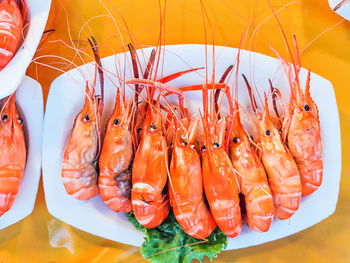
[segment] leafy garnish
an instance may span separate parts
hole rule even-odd
[[[145,232],[147,228],[140,224],[135,217],[134,213],[132,212],[128,213],[127,214],[128,220],[134,225],[136,229],[142,232]]]
[[[160,226],[152,229],[148,229],[138,223],[132,211],[128,216],[129,221],[133,223],[136,228],[146,234],[144,243],[142,245],[140,250],[143,257],[153,263],[162,263],[166,262],[179,263],[190,263],[195,259],[201,262],[206,255],[211,260],[217,256],[227,245],[227,236],[217,228],[206,240],[198,240],[186,234],[181,228],[172,212],[169,213],[169,215]]]

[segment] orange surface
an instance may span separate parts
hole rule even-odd
[[[319,262],[350,262],[350,181],[349,177],[350,167],[350,140],[347,136],[350,132],[350,114],[348,81],[350,65],[350,22],[344,22],[322,36],[302,53],[302,65],[332,82],[336,93],[342,126],[343,166],[339,200],[335,214],[312,228],[284,239],[255,247],[221,253],[214,262]],[[116,243],[80,231],[53,218],[46,209],[42,185],[41,184],[33,213],[22,221],[0,232],[0,262],[143,262],[137,248]],[[82,30],[80,48],[88,48],[85,40],[92,32],[101,45],[106,45],[101,50],[102,55],[107,56],[122,49],[113,20],[108,15],[107,8],[115,18],[116,23],[121,26],[121,18],[108,2],[113,2],[123,16],[130,31],[140,44],[155,45],[157,40],[159,9],[155,0],[74,0],[54,0],[47,28],[56,30],[40,47],[37,56],[51,54],[59,55],[71,60],[75,54],[61,42],[52,42],[59,39],[70,44],[66,20],[68,20],[73,41],[77,45],[79,32],[86,21],[93,20]],[[253,18],[255,27],[272,13],[264,0],[205,0],[205,4],[215,27],[215,44],[237,47],[242,33]],[[321,32],[342,20],[328,8],[327,1],[303,0],[291,4],[278,14],[288,34],[296,33],[301,49]],[[204,43],[202,16],[199,1],[178,0],[167,2],[165,44],[191,43]],[[269,48],[267,40],[278,50],[284,51],[283,41],[274,21],[270,19],[260,29],[253,41],[252,50],[274,56]],[[46,99],[51,81],[61,72],[41,66],[32,65],[28,71],[28,75],[39,80],[43,87],[44,95]],[[70,67],[62,65],[56,57],[37,60],[66,70]],[[273,2],[277,10],[289,1],[282,0]],[[127,40],[127,35],[123,27],[123,35]],[[63,7],[67,10],[68,16],[66,17]],[[78,65],[83,63],[76,59]]]

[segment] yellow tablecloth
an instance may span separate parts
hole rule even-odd
[[[335,214],[313,227],[284,239],[254,247],[221,253],[214,262],[332,262],[350,262],[350,181],[349,177],[350,161],[349,150],[350,140],[347,136],[350,131],[350,95],[348,86],[350,63],[350,22],[345,21],[319,38],[302,53],[302,65],[331,81],[334,87],[338,103],[342,130],[343,166],[338,205]],[[73,44],[78,45],[79,32],[85,23],[89,21],[80,34],[80,48],[87,48],[86,38],[93,34],[101,45],[106,45],[101,49],[102,57],[121,51],[121,44],[115,24],[119,26],[123,37],[127,38],[126,28],[121,22],[121,13],[127,24],[129,30],[140,44],[156,45],[159,31],[159,8],[155,0],[74,0],[53,0],[53,2],[47,29],[56,29],[40,47],[36,56],[51,54],[62,56],[71,60],[75,54],[64,43],[71,45],[68,32],[68,24]],[[144,262],[137,248],[124,245],[91,235],[76,229],[53,218],[48,212],[45,203],[43,189],[41,182],[33,214],[18,223],[0,231],[0,262]],[[241,36],[250,21],[254,21],[254,27],[272,14],[264,0],[204,0],[205,4],[215,32],[215,44],[237,47]],[[329,9],[327,1],[302,0],[291,3],[278,14],[289,36],[294,32],[297,36],[301,49],[320,33],[342,19]],[[165,44],[192,43],[204,43],[202,15],[199,1],[179,0],[169,0],[167,4],[165,40]],[[268,41],[276,48],[286,54],[281,36],[274,20],[270,19],[262,25],[252,43],[252,50],[273,56]],[[41,66],[32,65],[28,71],[28,75],[39,80],[42,85],[45,99],[49,91],[50,84],[61,72]],[[64,70],[70,68],[57,58],[46,58],[38,60]],[[276,10],[289,3],[285,0],[273,1]],[[78,65],[82,64],[80,60],[74,59]]]

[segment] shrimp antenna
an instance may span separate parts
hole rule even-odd
[[[144,73],[144,79],[148,79],[150,77],[151,71],[153,68],[155,60],[156,53],[155,49],[153,49],[150,56],[149,60],[147,64],[146,69]],[[154,95],[154,91],[153,90],[150,94],[149,89],[147,90],[149,97],[150,97],[154,98],[153,97]]]
[[[344,0],[342,1],[337,5],[333,8],[333,11],[336,11],[345,5],[350,3],[350,1],[348,0]]]
[[[243,73],[242,75],[243,77],[247,87],[249,95],[250,95],[251,104],[253,108],[253,110],[256,114],[257,108],[257,104],[253,94],[252,89],[245,75]]]
[[[296,74],[296,76],[295,76],[298,82],[297,69],[296,63],[294,58],[289,44],[287,40],[287,37],[278,17],[276,13],[273,8],[272,4],[271,4],[270,0],[267,0],[268,4],[270,8],[273,13],[273,15],[275,18],[276,22],[278,25],[279,29],[281,33],[286,47],[290,56],[291,60],[292,63]]]
[[[157,59],[155,64],[154,81],[157,77],[158,69],[161,61],[162,47],[163,40],[165,43],[165,35],[163,31],[165,31],[165,17],[167,6],[167,1],[165,0],[163,10],[162,7],[160,0],[158,0],[159,10],[159,29],[160,27],[158,42],[157,49],[156,47]],[[163,51],[162,63],[161,75],[163,74],[164,60],[165,52]],[[154,88],[152,88],[151,96],[154,96]]]
[[[137,138],[137,131],[135,130],[136,128],[137,122],[137,118],[136,118],[138,110],[138,99],[140,91],[139,84],[135,84],[134,100],[135,110],[133,117],[132,124],[132,128],[133,138],[136,138]],[[139,78],[139,74],[137,61],[136,58],[136,52],[132,43],[129,43],[128,46],[131,58],[133,71],[134,77],[138,79]],[[136,152],[137,143],[138,145],[138,140],[136,139],[135,140],[133,143],[134,149]]]
[[[276,99],[277,95],[277,90],[273,85],[271,80],[270,78],[268,79],[270,86],[270,90],[272,95],[273,107],[277,117],[280,118],[280,116],[278,111]]]
[[[101,114],[102,114],[104,103],[104,73],[102,65],[101,60],[99,53],[98,47],[96,39],[92,36],[91,35],[92,41],[89,39],[88,38],[89,43],[91,46],[95,57],[96,65],[96,69],[98,70],[99,74],[100,83],[101,93],[100,113]],[[95,78],[95,84],[96,82],[96,76]]]
[[[221,89],[216,89],[215,94],[214,101],[215,99],[215,111],[218,115],[219,120],[220,118],[220,114],[218,112],[219,109],[218,105],[218,101]],[[226,78],[227,78],[228,74],[230,73],[234,66],[232,65],[230,65],[225,71],[222,76],[219,82],[220,83],[224,83]]]
[[[294,74],[296,87],[296,96],[299,97],[301,92],[302,92],[300,85],[299,77],[300,65],[295,64],[300,62],[299,53],[298,48],[296,44],[296,39],[294,36],[294,41],[296,56],[296,58],[294,58],[292,53],[291,48],[287,40],[287,38],[282,26],[278,18],[276,13],[273,8],[270,2],[270,0],[267,0],[269,6],[271,10],[272,11],[281,33],[286,47],[290,56],[292,64],[294,70]],[[275,49],[271,49],[276,53],[286,66],[290,65],[288,64],[282,56],[278,54]],[[287,73],[288,77],[291,78],[290,80],[292,86],[293,81],[292,80],[292,75],[290,71],[289,74]]]
[[[203,117],[201,114],[201,117],[203,125],[208,123],[208,90],[207,86],[208,82],[208,51],[207,42],[208,44],[207,37],[207,25],[206,21],[205,10],[203,0],[200,0],[202,12],[202,17],[204,29],[205,47],[205,60],[206,66],[205,68],[206,72],[205,77],[206,75],[206,81],[205,85],[202,86],[202,90],[203,108],[204,112],[203,113]],[[204,128],[204,132],[207,133],[207,130],[205,126]]]
[[[102,65],[101,60],[99,53],[98,47],[96,39],[92,36],[91,35],[92,41],[89,38],[88,41],[89,43],[92,48],[94,55],[96,63],[96,67],[99,73],[100,84],[101,88],[101,94],[103,98],[103,91],[102,87],[104,86],[104,73]]]
[[[139,78],[138,65],[136,59],[136,52],[134,47],[132,43],[129,43],[128,46],[131,57],[132,62],[133,72],[135,78]],[[135,100],[136,106],[138,103],[138,98],[139,88],[139,84],[135,84]]]
[[[149,75],[150,75],[151,69],[152,68],[154,64],[155,58],[156,53],[154,49],[151,52],[151,54],[143,76],[144,79],[148,79]]]
[[[96,63],[95,79],[92,93],[93,95],[95,91],[96,77],[96,73],[98,70],[99,74],[100,84],[101,96],[99,99],[99,113],[98,111],[99,116],[99,120],[97,120],[97,127],[101,126],[100,120],[102,115],[104,104],[104,72],[102,66],[101,59],[100,57],[96,39],[92,36],[91,35],[92,41],[88,39],[89,44],[90,44],[94,54]],[[100,129],[98,129],[98,152],[96,156],[96,161],[99,157],[101,152],[102,145],[101,138]]]
[[[293,34],[293,41],[295,49],[295,54],[297,67],[297,71],[298,75],[301,69],[301,65],[300,54],[297,42],[296,36],[297,35]]]
[[[135,49],[132,43],[129,43],[128,46],[130,52],[132,63],[133,68],[134,76],[135,79],[139,79],[139,73],[138,68],[137,57]],[[153,66],[155,58],[155,50],[153,49],[150,56],[148,63],[146,67],[145,73],[143,74],[143,78],[148,79],[150,72],[152,66]],[[135,117],[138,110],[138,99],[139,95],[142,90],[139,83],[135,83],[135,93],[134,102],[136,106],[135,113]]]
[[[185,74],[186,74],[199,70],[204,69],[204,67],[197,67],[199,68],[194,68],[182,71],[177,72],[173,74],[163,77],[157,80],[157,82],[166,83],[171,81]]]
[[[244,35],[242,35],[242,36],[238,50],[236,60],[235,62],[236,66],[236,72],[234,86],[236,113],[234,113],[238,115],[238,118],[240,118],[237,101],[238,99],[238,77],[240,61],[241,49],[243,45],[250,27],[250,25],[249,25]],[[229,100],[230,112],[231,117],[229,122],[228,125],[228,131],[226,137],[226,150],[228,153],[229,141],[233,128],[233,123],[234,119],[233,118],[234,112],[233,101],[232,97],[226,96]],[[229,96],[232,93],[228,93]]]

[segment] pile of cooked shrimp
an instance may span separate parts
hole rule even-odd
[[[129,45],[134,74],[134,78],[125,82],[134,89],[134,97],[127,100],[118,87],[114,111],[108,121],[104,139],[101,135],[102,125],[104,74],[96,42],[94,38],[90,42],[94,53],[102,91],[97,97],[94,84],[91,90],[87,82],[85,104],[75,120],[74,126],[64,151],[62,166],[62,177],[64,186],[68,194],[79,200],[87,200],[99,194],[106,205],[112,210],[118,212],[133,212],[139,223],[148,228],[154,228],[161,224],[168,215],[171,208],[182,229],[189,235],[199,239],[207,238],[217,226],[228,236],[233,238],[241,232],[243,219],[251,229],[261,232],[268,231],[275,216],[281,220],[289,219],[298,209],[301,197],[310,195],[321,186],[323,173],[322,150],[318,109],[310,94],[310,71],[303,90],[299,78],[300,62],[298,49],[294,40],[296,55],[292,54],[286,41],[292,60],[289,64],[276,50],[290,84],[290,98],[287,104],[278,89],[270,80],[271,92],[270,96],[265,95],[264,109],[258,108],[251,86],[247,78],[243,75],[250,98],[257,134],[252,137],[242,123],[241,118],[242,107],[237,101],[238,87],[234,87],[235,99],[225,80],[234,67],[230,66],[223,74],[220,81],[179,88],[175,88],[165,83],[197,69],[191,69],[158,79],[153,77],[157,52],[153,51],[141,77],[138,70],[141,66],[134,47]],[[23,174],[26,158],[26,150],[21,118],[16,110],[15,99],[13,95],[4,101],[1,109],[0,142],[0,151],[5,158],[1,158],[0,216],[10,209],[17,194]],[[27,9],[26,0],[0,1],[0,55],[0,70],[10,62],[20,42]],[[199,119],[191,115],[186,107],[183,93],[199,89],[202,93],[203,103]],[[226,117],[221,111],[218,101],[221,96],[226,96],[230,112]],[[171,94],[178,95],[178,105],[172,105],[165,98]],[[269,111],[269,100],[271,96],[274,112]],[[235,66],[237,79],[239,62]],[[198,131],[201,125],[203,132],[199,136]],[[277,106],[277,101],[282,107],[282,112]]]
[[[307,78],[305,89],[301,85],[299,78],[300,64],[298,49],[295,42],[296,54],[290,53],[293,62],[289,63],[277,53],[281,60],[290,85],[290,98],[287,104],[278,89],[270,82],[271,92],[265,96],[263,108],[257,106],[254,93],[247,78],[238,74],[239,63],[226,69],[218,83],[208,82],[186,87],[174,88],[166,83],[198,68],[180,72],[161,78],[152,77],[157,53],[154,49],[140,76],[137,54],[133,46],[129,45],[134,77],[124,82],[134,89],[134,98],[126,98],[118,87],[114,110],[108,121],[105,136],[101,138],[101,116],[103,109],[103,70],[95,39],[90,43],[94,52],[96,63],[95,84],[98,70],[102,95],[97,97],[94,86],[90,89],[87,82],[85,104],[77,116],[63,155],[62,176],[64,186],[68,194],[79,200],[87,200],[99,194],[106,205],[112,210],[118,212],[133,212],[139,223],[148,228],[158,227],[168,215],[171,208],[182,229],[189,235],[199,239],[207,238],[217,226],[228,236],[233,238],[241,232],[243,219],[251,229],[261,232],[268,232],[274,217],[283,220],[288,219],[298,210],[301,197],[310,195],[321,186],[323,173],[322,150],[318,109],[310,94],[310,71]],[[252,119],[257,131],[253,138],[241,122],[242,107],[237,101],[237,86],[232,89],[224,81],[234,68],[236,78],[244,78],[253,110]],[[203,105],[198,118],[190,115],[183,93],[199,89],[202,93]],[[230,113],[225,117],[217,100],[226,96]],[[178,105],[172,105],[165,98],[174,93],[178,98]],[[273,111],[268,110],[270,98],[273,104]],[[203,131],[199,135],[199,126]]]

